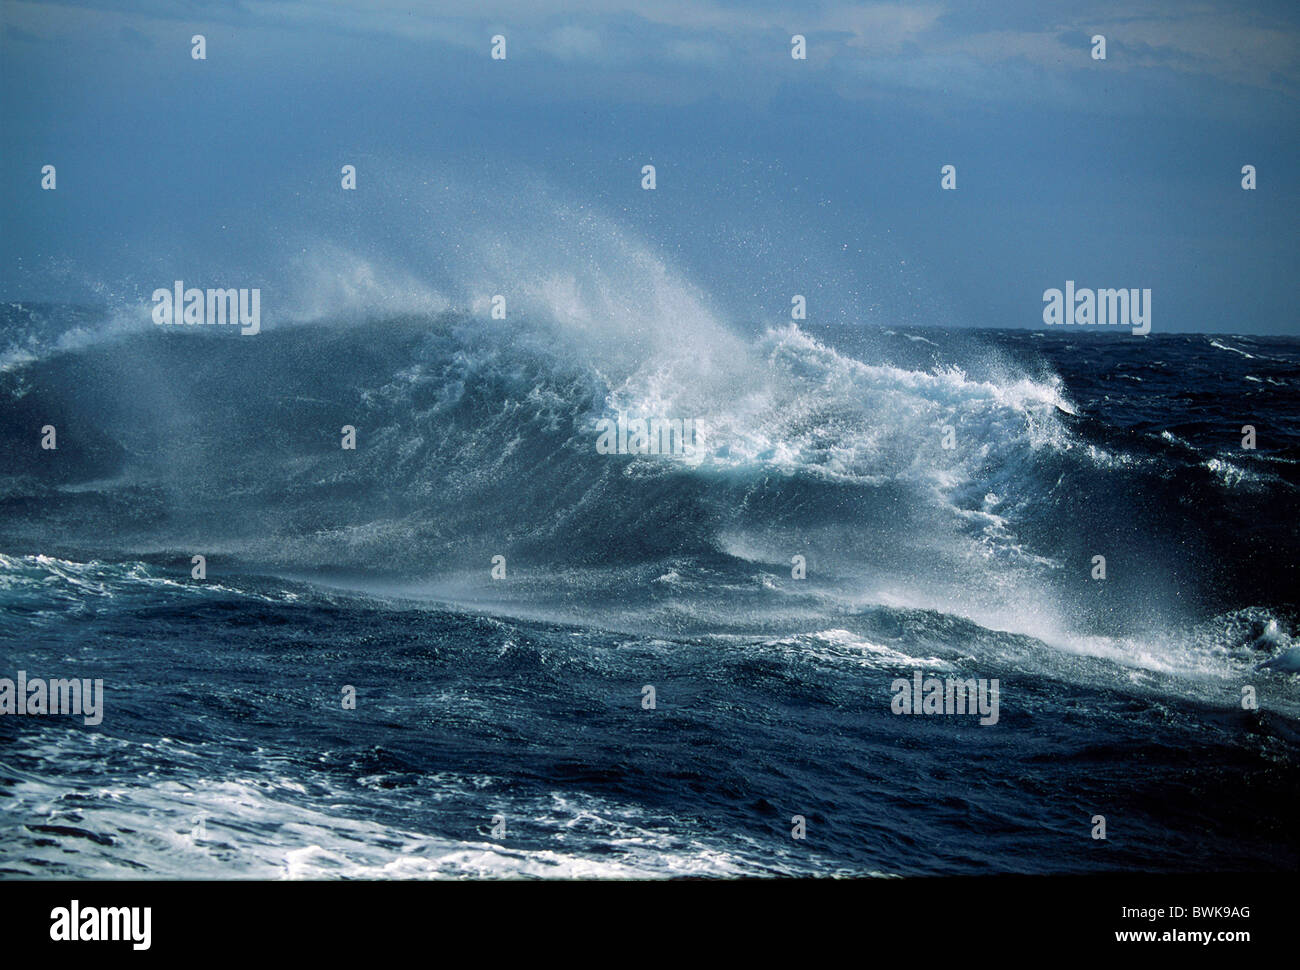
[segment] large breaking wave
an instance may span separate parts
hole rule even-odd
[[[1042,334],[811,326],[727,315],[660,257],[591,211],[557,206],[539,192],[517,192],[533,208],[514,215],[513,230],[474,229],[466,211],[443,214],[459,238],[402,220],[393,243],[436,255],[436,271],[320,239],[298,238],[267,277],[263,332],[255,336],[151,324],[139,291],[111,298],[108,313],[32,304],[4,307],[6,346],[0,349],[0,429],[9,441],[31,442],[0,457],[1,542],[13,554],[145,562],[186,575],[191,554],[206,554],[217,571],[267,573],[610,625],[684,631],[730,627],[781,632],[873,607],[935,611],[1075,649],[1164,663],[1150,647],[1233,611],[1260,609],[1288,646],[1300,568],[1290,523],[1300,511],[1294,407],[1296,357],[1224,351],[1200,338],[1150,338],[1150,368],[1134,369],[1134,343],[1100,339],[1076,346]],[[1155,385],[1162,372],[1173,387],[1208,351],[1253,371],[1274,427],[1258,454],[1231,448],[1240,415],[1213,411],[1213,391],[1193,399]],[[620,415],[696,420],[703,452],[694,459],[597,453],[597,422]],[[58,451],[38,449],[38,428],[58,427]],[[509,583],[489,578],[494,555],[507,559]],[[507,297],[506,320],[487,314],[496,292]],[[339,447],[344,425],[357,428],[357,450]],[[1096,555],[1107,557],[1107,581],[1091,578]],[[791,578],[793,557],[807,561],[807,580]]]

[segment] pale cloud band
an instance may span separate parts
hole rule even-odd
[[[809,39],[806,69],[852,99],[864,83],[917,90],[941,89],[953,95],[985,99],[1050,99],[1055,91],[1066,102],[1091,65],[1086,56],[1088,39],[1099,32],[1109,39],[1108,69],[1119,73],[1146,71],[1300,97],[1300,10],[1282,5],[1271,15],[1233,3],[1173,4],[1008,3],[975,18],[961,4],[853,3],[737,4],[688,0],[591,0],[580,5],[534,0],[466,0],[421,4],[398,0],[372,0],[363,4],[326,0],[271,0],[238,4],[102,3],[6,3],[7,42],[126,37],[154,45],[167,43],[178,24],[236,29],[248,48],[277,43],[284,33],[400,38],[436,49],[483,50],[492,32],[511,34],[513,57],[603,68],[719,73],[724,96],[768,96],[782,77],[777,63],[788,54],[789,37],[798,32]]]

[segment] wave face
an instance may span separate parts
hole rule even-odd
[[[885,329],[816,333],[791,324],[739,333],[715,321],[693,294],[661,279],[650,316],[581,281],[546,280],[507,322],[453,311],[364,314],[268,325],[252,339],[54,306],[4,306],[0,434],[19,445],[0,453],[0,580],[8,664],[105,676],[116,711],[97,732],[1,717],[0,786],[11,798],[5,852],[11,874],[176,873],[175,845],[200,875],[641,875],[1194,869],[1294,865],[1300,853],[1279,808],[1296,795],[1297,688],[1291,673],[1300,584],[1300,342],[1285,339]],[[1002,680],[1004,711],[999,730],[890,714],[890,682],[920,669]],[[600,454],[600,421],[620,417],[694,420],[694,455]],[[1136,833],[1102,860],[1087,836],[1087,819],[1111,807]],[[366,701],[348,722],[333,698],[353,683]],[[788,837],[791,813],[820,832],[808,851]],[[485,835],[496,813],[522,826],[514,842]],[[661,710],[639,710],[642,685],[659,685]],[[221,838],[194,840],[187,820],[197,813]],[[1241,710],[1244,683],[1259,687],[1259,710]],[[206,582],[190,579],[193,554],[208,557]],[[57,450],[39,447],[44,425],[57,428]],[[1220,834],[1212,851],[1194,834],[1208,825]],[[340,447],[343,426],[356,428],[356,450]]]
[[[157,328],[78,345],[0,372],[4,433],[18,443],[0,462],[7,548],[26,552],[158,557],[205,550],[265,571],[357,571],[437,586],[461,570],[477,576],[496,553],[538,581],[574,569],[610,570],[681,560],[677,565],[789,574],[793,555],[806,557],[813,585],[864,601],[872,598],[1008,620],[1021,602],[1079,632],[1124,632],[1247,605],[1293,606],[1299,575],[1291,529],[1299,503],[1295,342],[1171,336],[1138,343],[1102,339],[1087,345],[1033,333],[980,334],[928,330],[922,339],[881,331],[840,349],[791,325],[743,339],[718,328],[610,340],[550,321],[506,324],[444,314],[281,328],[246,341]],[[696,456],[598,454],[600,420],[624,418],[692,419],[697,427]],[[1115,582],[1091,581],[1091,556],[1105,554]],[[41,450],[37,428],[58,428],[58,451]],[[28,321],[50,310],[10,306],[9,317]],[[1257,424],[1258,448],[1243,450],[1241,427]],[[357,428],[356,451],[339,446],[345,424]]]

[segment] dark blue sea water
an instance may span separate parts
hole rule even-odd
[[[793,875],[1294,869],[1300,861],[1295,809],[1300,791],[1300,542],[1300,340],[1256,337],[874,328],[851,332],[757,325],[744,333],[704,324],[611,330],[438,314],[265,327],[260,335],[116,324],[91,309],[8,304],[0,322],[0,676],[103,678],[103,723],[62,716],[0,715],[0,872],[10,877],[371,877]],[[999,679],[1000,719],[892,714],[891,682],[914,674]],[[597,454],[595,422],[618,413],[695,418],[705,430],[700,458]],[[356,451],[340,448],[342,426],[357,428]],[[57,428],[57,450],[39,447],[44,425]],[[207,556],[206,579],[191,578],[193,555]],[[1105,816],[1107,839],[1092,839],[1095,815]]]

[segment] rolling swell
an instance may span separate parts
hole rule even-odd
[[[1051,361],[1021,333],[984,337],[935,331],[924,342],[896,341],[868,364],[790,325],[718,351],[704,347],[628,360],[583,334],[545,323],[490,323],[449,313],[270,329],[252,340],[148,328],[49,352],[0,372],[4,432],[22,441],[47,422],[58,426],[59,450],[14,449],[0,459],[5,548],[30,553],[161,557],[200,548],[264,570],[353,571],[407,578],[477,570],[497,552],[533,571],[666,566],[678,575],[788,573],[792,554],[805,555],[816,585],[859,602],[873,598],[983,617],[1029,610],[1080,632],[1124,633],[1250,605],[1293,608],[1298,575],[1293,534],[1277,526],[1300,513],[1293,449],[1220,458],[1210,443],[1172,434],[1148,412],[1113,405],[1113,380],[1123,369],[1078,371],[1079,353]],[[596,420],[621,413],[696,419],[703,430],[702,459],[596,454]],[[1091,583],[1088,571],[1093,554],[1106,554],[1114,583]],[[358,428],[358,451],[338,447],[344,424]],[[1221,415],[1214,433],[1232,441]]]
[[[1283,341],[1225,353],[1198,337],[1088,344],[1024,333],[820,334],[789,327],[627,353],[588,332],[544,321],[501,325],[446,313],[268,328],[253,339],[127,327],[103,334],[78,316],[76,340],[21,327],[28,353],[0,367],[3,434],[33,446],[0,453],[0,632],[11,668],[103,677],[113,691],[102,727],[0,718],[6,875],[405,876],[844,874],[1293,868],[1298,850],[1285,810],[1296,794],[1295,600],[1296,424],[1285,390],[1296,358]],[[918,671],[1000,679],[1005,694],[997,728],[891,714],[889,685]],[[619,413],[696,418],[706,429],[700,461],[596,453],[596,420]],[[1124,836],[1103,856],[1084,835],[1097,805],[1124,819]],[[790,853],[786,819],[797,810],[825,835],[808,853]],[[1224,393],[1186,400],[1178,374],[1212,368]],[[1258,454],[1237,447],[1243,411],[1264,429]],[[637,718],[643,683],[661,690],[658,716]],[[510,844],[489,839],[484,819],[510,816]],[[507,583],[488,579],[489,557],[501,553],[511,564]],[[361,688],[357,711],[339,709],[339,684]],[[1241,709],[1241,684],[1259,685],[1260,710]],[[190,581],[189,556],[209,556],[207,580]],[[35,446],[45,423],[58,426],[58,451]],[[1088,576],[1095,553],[1108,556],[1108,582]],[[355,453],[338,447],[346,423],[359,433]],[[808,579],[791,578],[792,555],[807,556]]]

